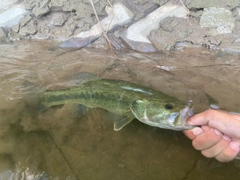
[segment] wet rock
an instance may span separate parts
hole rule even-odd
[[[13,26],[18,24],[22,18],[26,16],[28,13],[29,15],[29,11],[25,10],[22,4],[21,4],[19,5],[18,5],[12,8],[7,10],[0,14],[0,27],[9,28],[13,27]]]
[[[2,28],[0,28],[0,44],[8,42],[8,40],[7,36]]]
[[[147,37],[150,33],[150,32],[159,28],[159,22],[165,19],[165,18],[175,16],[185,18],[188,13],[188,12],[184,6],[180,5],[174,5],[170,3],[169,3],[162,6],[153,12],[149,14],[149,15],[130,26],[127,30],[123,31],[121,38],[133,49],[142,52],[154,52],[158,50],[152,45],[152,44]]]
[[[227,10],[223,8],[217,8],[214,7],[210,8],[205,8],[200,20],[200,24],[202,28],[204,27],[209,28],[209,33],[212,35],[223,34],[227,33],[231,33],[234,27],[234,21],[235,21],[231,12],[232,11]]]
[[[8,34],[8,37],[10,41],[19,41],[21,38],[20,34],[11,30],[10,30]]]
[[[222,49],[223,52],[231,54],[238,54],[239,56],[240,52],[240,46],[239,46],[234,45],[230,46],[223,48]]]
[[[120,3],[115,3],[112,8],[107,6],[106,11],[108,15],[109,16],[105,18],[100,22],[93,26],[92,27],[89,31],[85,31],[80,33],[73,38],[67,41],[60,45],[60,47],[82,47],[94,41],[102,35],[102,29],[104,29],[104,31],[110,31],[118,27],[128,23],[133,19],[134,15],[131,11],[122,4]]]

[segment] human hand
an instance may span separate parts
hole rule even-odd
[[[187,122],[192,125],[200,126],[190,130],[183,131],[188,138],[192,140],[192,145],[196,150],[200,150],[202,154],[206,157],[211,158],[215,157],[218,161],[223,162],[227,162],[232,160],[235,158],[240,160],[240,115],[233,114],[229,114],[228,112],[217,110],[210,109],[195,115],[189,118]]]

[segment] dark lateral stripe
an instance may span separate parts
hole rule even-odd
[[[116,102],[119,97],[117,97],[114,95],[113,94],[109,95],[105,95],[104,93],[84,92],[85,93],[81,92],[83,93],[68,93],[64,94],[56,93],[49,93],[45,94],[45,101],[50,103],[51,102],[55,102],[57,103],[59,101],[70,100],[68,101],[74,100],[85,101],[100,100],[106,103],[107,102]]]

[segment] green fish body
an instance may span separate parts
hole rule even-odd
[[[135,118],[144,123],[153,126],[167,129],[178,130],[191,129],[194,127],[186,123],[187,118],[193,115],[193,108],[191,104],[185,104],[176,98],[160,92],[132,83],[120,80],[102,79],[94,79],[83,83],[77,87],[70,88],[70,89],[51,91],[46,91],[40,95],[40,104],[46,108],[57,105],[71,103],[81,104],[91,108],[102,108],[116,114],[121,115],[122,118],[114,122],[114,130],[117,131],[119,130],[130,122]]]

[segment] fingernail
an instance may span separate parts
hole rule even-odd
[[[201,134],[203,131],[201,128],[197,127],[192,130],[193,134],[197,136]]]
[[[193,125],[195,124],[191,122],[191,117],[189,117],[187,121],[188,124]]]
[[[230,146],[233,150],[239,150],[240,144],[237,142],[232,142],[231,141]]]
[[[232,140],[231,139],[229,136],[223,135],[223,139],[224,139],[228,141]]]
[[[216,129],[214,129],[215,134],[219,135],[223,134],[221,132]]]

